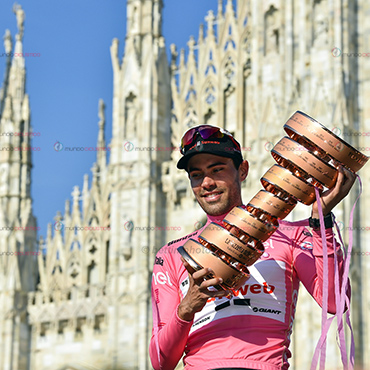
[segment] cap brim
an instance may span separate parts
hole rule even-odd
[[[218,151],[212,150],[206,151],[208,150],[203,150],[200,152],[195,152],[185,155],[178,161],[177,166],[178,169],[183,169],[187,170],[188,161],[194,156],[200,154],[210,154],[223,157],[231,158],[235,158],[235,153],[230,152],[230,154],[224,151]]]

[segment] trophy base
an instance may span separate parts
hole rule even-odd
[[[196,271],[201,270],[203,267],[196,262],[186,251],[183,247],[179,247],[177,250],[184,259],[187,263],[188,262],[191,267]],[[223,287],[222,284],[218,284],[213,286],[217,291],[228,290],[230,290],[231,289],[227,287]],[[206,280],[214,278],[214,275],[212,274],[208,274],[207,276],[206,274],[205,280]]]

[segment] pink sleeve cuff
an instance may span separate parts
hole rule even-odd
[[[179,305],[176,306],[175,317],[176,321],[178,325],[182,326],[186,326],[185,327],[189,325],[191,326],[193,324],[193,320],[189,321],[184,320],[179,317],[178,314],[178,309]]]
[[[314,256],[321,257],[323,256],[323,251],[321,233],[320,229],[312,229],[313,239],[313,252]],[[325,230],[325,237],[327,242],[328,254],[334,254],[334,246],[333,241],[334,235],[333,230],[334,229],[330,228]],[[340,247],[339,243],[337,243],[337,249],[341,249],[338,247]]]

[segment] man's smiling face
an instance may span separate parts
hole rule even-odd
[[[189,159],[187,168],[188,174],[194,194],[199,204],[206,213],[212,216],[222,215],[230,211],[233,207],[242,205],[241,190],[241,184],[247,176],[248,172],[248,161],[243,161],[238,169],[236,169],[232,159],[211,154],[205,153],[195,155]]]

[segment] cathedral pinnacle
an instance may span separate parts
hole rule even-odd
[[[55,215],[54,220],[57,222],[55,223],[60,223],[62,221],[63,217],[60,211],[58,211],[56,217]]]
[[[221,18],[222,17],[223,9],[223,0],[218,0],[218,18]]]
[[[99,121],[99,129],[97,146],[101,149],[97,152],[97,163],[99,171],[100,171],[106,167],[106,149],[105,132],[104,134],[106,118],[105,115],[105,107],[106,107],[104,102],[102,98],[99,101],[99,110],[98,115],[100,120]]]
[[[200,24],[199,29],[198,44],[201,44],[204,40],[204,24],[202,24],[204,23]]]
[[[214,14],[212,10],[210,10],[205,18],[205,19],[207,23],[207,35],[210,36],[214,36],[214,27],[213,29],[215,18]]]
[[[12,37],[10,32],[9,29],[6,29],[5,34],[3,38],[4,42],[4,47],[6,54],[10,54],[12,50],[13,43],[12,41]]]
[[[13,7],[13,12],[15,13],[17,21],[18,33],[19,37],[17,37],[17,40],[22,41],[24,32],[24,27],[25,13],[20,4],[15,3]]]
[[[163,0],[127,0],[127,39],[132,37],[136,38],[139,35],[144,36],[150,34],[157,38],[162,35],[162,16]]]
[[[73,212],[77,211],[79,214],[79,199],[80,193],[79,188],[78,186],[74,186],[72,194],[73,204]]]
[[[175,44],[171,44],[170,46],[171,58],[171,69],[172,71],[176,71],[177,68],[176,63],[178,55],[177,48]]]
[[[190,38],[187,44],[189,48],[190,51],[193,52],[195,48],[196,43],[194,37],[192,36],[190,36]]]

